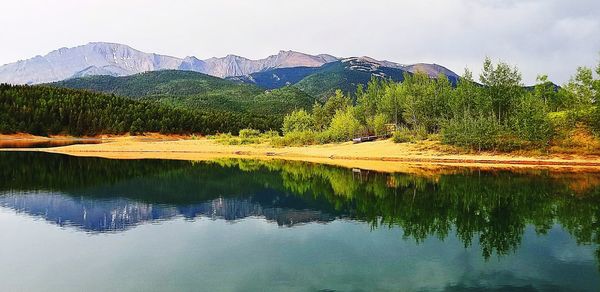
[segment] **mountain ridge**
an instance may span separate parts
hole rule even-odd
[[[337,59],[330,55],[321,54],[316,56],[293,51],[281,51],[277,54],[261,59],[254,60],[234,55],[230,55],[220,58],[215,57],[203,60],[190,56],[182,58],[152,53],[146,53],[123,44],[103,42],[91,42],[87,44],[69,48],[64,47],[54,50],[43,56],[38,55],[32,58],[11,63],[0,66],[0,83],[21,84],[36,84],[60,81],[72,78],[93,75],[127,76],[148,71],[169,70],[185,70],[194,71],[218,77],[239,76],[270,69],[300,66],[317,67]]]
[[[107,42],[91,42],[87,44],[68,48],[64,47],[54,50],[43,56],[39,55],[32,58],[11,63],[0,66],[0,83],[21,84],[36,84],[60,81],[74,78],[97,75],[126,76],[149,71],[168,70],[182,70],[199,72],[209,75],[227,79],[251,80],[253,74],[278,69],[302,67],[307,68],[319,68],[326,64],[337,62],[351,62],[355,60],[375,66],[397,69],[413,73],[417,71],[422,71],[435,78],[439,73],[445,74],[454,83],[458,79],[458,75],[441,65],[421,63],[406,65],[385,60],[377,60],[367,56],[342,58],[326,54],[312,55],[290,50],[281,50],[276,54],[260,59],[249,59],[241,56],[230,54],[223,57],[214,57],[206,59],[200,59],[194,56],[188,56],[183,58],[153,53],[147,53],[133,48],[127,45]]]

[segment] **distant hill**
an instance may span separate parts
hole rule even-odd
[[[229,77],[226,79],[233,81],[244,83],[254,84],[262,88],[269,89],[275,89],[294,84],[300,81],[306,77],[320,70],[320,68],[310,67],[294,67],[290,68],[280,68],[254,73],[248,75]]]
[[[440,74],[445,75],[453,86],[456,86],[460,76],[454,72],[440,65],[435,64],[417,63],[418,64],[408,65],[402,68],[407,71],[412,73],[421,72],[425,73],[432,78],[436,78]]]
[[[119,77],[103,75],[99,76],[90,76],[79,78],[74,78],[49,84],[53,86],[80,89],[84,89],[129,97],[133,99],[139,99],[145,97],[150,97],[159,98],[169,96],[213,96],[219,98],[233,98],[240,99],[261,94],[264,90],[252,85],[246,84],[239,84],[219,78],[196,72],[176,70],[161,70],[148,72],[132,75]]]
[[[454,86],[460,77],[450,70],[440,65],[422,63],[411,65],[403,65],[387,61],[380,61],[367,57],[352,57],[328,63],[318,68],[304,67],[280,68],[258,72],[243,76],[229,77],[228,80],[257,85],[262,88],[271,89],[292,85],[322,101],[334,94],[335,90],[340,89],[347,93],[353,94],[359,84],[366,85],[373,76],[393,80],[399,82],[404,80],[404,74],[413,74],[417,72],[422,72],[435,79],[441,74],[445,75]]]
[[[227,131],[235,132],[249,123],[254,123],[260,126],[264,126],[260,117],[252,117],[235,113],[206,110],[187,110],[153,102],[136,101],[123,97],[81,90],[51,87],[38,85],[32,86],[0,84],[0,133],[7,133],[24,132],[41,135],[56,134],[86,135],[134,133],[145,132],[183,133],[199,132],[206,134]]]
[[[284,115],[298,108],[310,108],[314,103],[316,99],[296,88],[286,87],[273,90],[265,90],[251,84],[242,84],[196,72],[176,70],[163,70],[142,73],[123,77],[103,76],[92,76],[80,78],[76,78],[49,84],[50,86],[77,89],[82,89],[128,97],[135,100],[143,100],[157,102],[193,110],[206,110],[235,112],[260,117],[275,130],[279,128]]]
[[[366,85],[373,76],[382,78],[391,79],[398,82],[404,80],[404,74],[409,72],[402,69],[382,66],[380,64],[364,58],[349,58],[324,65],[315,72],[294,85],[296,87],[320,100],[325,100],[330,96],[334,94],[335,90],[340,89],[346,93],[354,93],[359,83],[360,84]]]

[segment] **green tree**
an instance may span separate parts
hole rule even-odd
[[[312,109],[312,113],[314,124],[314,126],[317,131],[321,131],[325,129],[329,124],[330,120],[328,118],[326,114],[323,106],[319,102],[315,102]]]
[[[321,122],[327,125],[330,123],[335,114],[339,111],[344,111],[348,108],[352,106],[352,101],[350,97],[344,95],[341,90],[336,90],[335,95],[328,99],[326,103],[323,106],[323,115],[318,119],[323,120]]]
[[[450,96],[448,102],[448,106],[452,117],[461,117],[464,115],[477,115],[483,113],[489,113],[491,110],[491,101],[485,98],[481,93],[481,88],[474,81],[471,71],[466,68],[465,69],[464,73],[458,81],[457,86]]]
[[[344,110],[338,110],[332,119],[330,126],[327,131],[328,136],[331,141],[340,142],[348,141],[352,139],[361,134],[364,129],[363,127],[355,116],[351,108],[347,108]]]
[[[133,135],[141,134],[144,130],[144,125],[143,121],[139,118],[137,118],[131,125],[130,129],[130,133]]]
[[[431,82],[427,74],[419,71],[413,75],[405,74],[403,85],[404,87],[402,98],[403,118],[406,122],[414,128],[426,122],[424,115],[423,117],[424,109],[428,106],[426,103],[426,96],[431,95],[432,88],[430,85]]]
[[[403,107],[403,99],[405,95],[405,86],[401,83],[388,83],[383,92],[383,96],[379,102],[378,109],[378,113],[383,115],[395,124],[398,125],[403,122],[402,115],[404,110]]]
[[[596,98],[596,93],[594,87],[594,83],[593,72],[591,68],[585,67],[578,67],[575,76],[573,76],[565,86],[565,90],[571,94],[572,94],[572,102],[574,102],[574,105],[578,107],[583,107],[588,106],[594,103]]]
[[[554,84],[548,80],[548,75],[538,75],[536,79],[537,82],[534,88],[534,97],[535,97],[543,101],[543,104],[548,107],[553,111],[557,111],[559,107],[557,100],[557,93]]]
[[[544,101],[537,96],[528,93],[526,94],[516,102],[514,113],[510,118],[510,122],[511,126],[518,137],[526,141],[528,141],[538,146],[547,146],[553,133],[553,130],[548,117]]]
[[[388,134],[387,131],[386,124],[388,123],[388,119],[386,115],[381,113],[378,113],[372,120],[372,126],[371,126],[374,131],[375,135],[381,136],[384,135]]]
[[[284,117],[282,130],[284,134],[292,132],[310,131],[314,129],[314,121],[312,116],[307,112],[303,109],[294,111],[290,114]]]
[[[403,105],[403,119],[414,129],[419,127],[423,127],[429,131],[434,132],[439,130],[443,120],[447,119],[448,109],[448,101],[452,88],[450,83],[445,75],[440,75],[436,78],[432,79],[426,74],[418,71],[412,76],[406,75],[401,93]]]
[[[358,119],[364,124],[373,119],[377,113],[382,99],[385,95],[386,90],[389,88],[390,83],[383,79],[373,76],[368,83],[365,91],[361,85],[358,86],[356,95],[357,99],[356,106],[357,110],[356,114]]]
[[[505,122],[510,114],[514,102],[522,96],[524,91],[521,82],[521,75],[516,67],[512,67],[506,63],[500,62],[495,66],[490,59],[486,58],[483,64],[483,70],[480,76],[480,82],[484,85],[483,94],[492,101],[492,106],[499,121],[501,122]]]

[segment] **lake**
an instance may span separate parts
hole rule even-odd
[[[559,173],[542,170],[513,172],[460,169],[423,170],[420,174],[390,174],[297,162],[223,159],[207,162],[160,160],[113,160],[28,152],[0,152],[0,291],[465,291],[597,291],[600,286],[600,173]]]

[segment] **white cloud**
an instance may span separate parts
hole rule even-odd
[[[264,0],[186,1],[182,0],[154,1],[130,0],[126,1],[104,0],[77,1],[73,0],[21,0],[3,3],[0,18],[2,45],[0,49],[0,63],[6,63],[46,53],[59,47],[80,45],[91,41],[106,41],[123,43],[144,51],[180,56],[193,55],[204,58],[232,53],[254,58],[264,57],[281,49],[290,49],[311,53],[328,53],[339,56],[368,55],[378,59],[386,59],[402,63],[423,62],[435,62],[461,73],[465,65],[477,72],[485,55],[520,66],[526,83],[532,83],[538,73],[546,73],[559,83],[566,81],[578,65],[594,66],[597,62],[600,45],[600,2],[592,0],[571,1],[549,0],[502,1],[498,0],[453,0],[397,1],[385,0],[363,1],[341,0]]]

